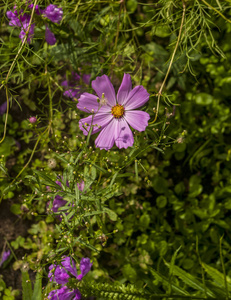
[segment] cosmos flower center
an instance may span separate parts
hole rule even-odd
[[[125,110],[123,106],[120,104],[116,104],[118,105],[113,106],[111,110],[112,115],[116,118],[121,118],[124,114]]]

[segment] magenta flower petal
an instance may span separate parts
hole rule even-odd
[[[78,275],[77,274],[76,265],[73,259],[69,257],[65,257],[63,258],[61,263],[65,270],[69,272],[74,276],[77,278]]]
[[[93,264],[94,263],[91,263],[89,258],[82,258],[80,264],[80,266],[81,274],[77,276],[78,281],[79,280],[83,280],[82,279],[90,270]]]
[[[69,281],[69,277],[70,277],[67,273],[65,269],[63,267],[58,265],[55,269],[54,273],[54,277],[53,278],[56,283],[61,284],[65,284]]]
[[[87,93],[83,93],[79,99],[78,101],[77,108],[82,111],[89,112],[87,113],[92,113],[92,109],[94,109],[95,112],[98,111],[99,107],[99,103],[97,101],[97,96]],[[109,110],[110,112],[110,109]]]
[[[24,24],[23,25],[21,29],[21,31],[19,35],[19,37],[22,41],[25,38],[27,30],[28,30],[29,26],[29,22]],[[28,45],[29,44],[33,41],[32,40],[34,35],[34,32],[35,24],[31,24],[27,38]]]
[[[81,91],[78,89],[68,89],[70,90],[66,90],[63,94],[64,96],[72,99],[77,98],[80,94],[81,96]]]
[[[3,115],[7,110],[7,101],[4,102],[4,103],[0,105],[0,115]]]
[[[116,120],[115,137],[115,143],[116,145],[119,149],[124,148],[126,149],[127,148],[132,146],[134,142],[133,134],[132,134],[131,130],[128,125],[128,124],[125,119],[119,119],[121,120]]]
[[[85,186],[85,185],[84,181],[81,181],[81,183],[77,183],[77,188],[78,186],[79,191],[83,191]]]
[[[43,12],[44,15],[50,20],[54,23],[60,23],[60,20],[61,22],[63,16],[63,12],[62,8],[58,8],[57,5],[49,4]]]
[[[122,105],[127,102],[126,101],[128,98],[129,93],[132,89],[132,85],[131,76],[128,74],[124,74],[123,79],[117,94],[117,102]]]
[[[95,91],[100,99],[102,99],[102,94],[104,94],[105,98],[107,101],[107,105],[112,106],[116,105],[116,100],[115,91],[113,86],[108,76],[106,75],[102,75],[104,76],[98,77],[93,81],[92,82],[92,87]]]
[[[47,25],[46,27],[45,36],[46,42],[50,45],[54,45],[56,43],[56,39],[54,33],[52,32],[51,31],[48,27]]]
[[[89,116],[80,120],[79,122],[79,126],[82,131],[83,131],[84,135],[88,135],[89,129],[90,131],[90,126],[93,125],[92,134],[96,133],[103,129],[103,128],[109,124],[109,122],[114,118],[108,113],[98,113],[94,115],[94,119],[92,115]]]
[[[2,256],[0,263],[0,268],[3,264],[3,263],[7,260],[11,253],[11,251],[9,250],[7,251],[5,251]]]
[[[149,94],[143,86],[137,86],[133,89],[132,89],[128,95],[127,100],[122,104],[124,105],[126,110],[136,109],[137,108],[144,105],[149,99],[150,94]]]
[[[111,149],[114,144],[115,140],[114,136],[116,123],[118,121],[113,118],[109,124],[105,127],[103,129],[100,133],[95,141],[95,143],[96,147],[100,148],[100,150],[104,149],[107,150]]]
[[[125,118],[129,125],[136,130],[140,131],[144,131],[148,125],[148,120],[150,119],[150,115],[147,113],[143,111],[126,111],[125,116]]]
[[[81,298],[81,294],[79,290],[78,289],[72,290],[71,290],[66,286],[64,286],[59,289],[51,291],[48,295],[48,299],[51,300],[80,300]]]
[[[90,84],[90,80],[91,76],[90,74],[83,74],[82,78],[84,83],[88,85]]]

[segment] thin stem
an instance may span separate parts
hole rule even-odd
[[[178,48],[181,37],[183,27],[185,16],[186,6],[184,1],[182,1],[183,9],[183,11],[179,33],[176,45],[173,52],[169,65],[167,72],[160,88],[158,92],[157,105],[155,117],[153,121],[149,123],[149,125],[155,123],[156,120],[158,115],[160,100],[161,94],[167,79],[172,66],[177,49]]]
[[[35,9],[38,0],[35,0],[35,2],[32,11],[31,16],[27,30],[24,38],[22,42],[21,46],[18,51],[11,65],[3,84],[0,87],[0,91],[5,84],[7,85],[9,78],[10,75],[15,65],[17,60],[23,49],[25,43],[26,43],[29,32],[32,22]],[[6,89],[7,107],[6,118],[5,120],[3,137],[0,141],[1,144],[4,140],[6,135],[6,129],[8,117],[9,109],[9,103],[7,87],[6,85]]]
[[[204,0],[200,0],[207,5],[207,6],[213,10],[218,14],[224,19],[228,22],[231,23],[231,20],[230,20],[227,18],[220,12],[215,8],[208,3]]]
[[[36,143],[32,151],[31,155],[29,159],[25,165],[17,175],[11,183],[11,186],[15,181],[18,177],[19,177],[29,164],[31,161],[38,145],[38,144],[42,137],[46,132],[49,128],[48,126],[42,134],[41,134],[36,142]]]

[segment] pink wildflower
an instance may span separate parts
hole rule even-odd
[[[134,140],[133,135],[129,125],[136,130],[140,131],[144,131],[148,125],[148,121],[150,118],[149,114],[143,111],[135,110],[137,108],[144,105],[149,99],[149,94],[143,86],[137,86],[132,89],[132,84],[130,74],[124,74],[124,76],[116,97],[114,88],[109,78],[105,75],[96,78],[96,80],[92,81],[92,87],[99,97],[88,93],[83,93],[79,99],[79,103],[77,104],[77,108],[83,111],[94,114],[79,121],[79,125],[85,136],[88,135],[91,125],[92,127],[92,134],[101,131],[95,142],[97,148],[108,150],[113,147],[114,142],[119,149],[133,146]]]

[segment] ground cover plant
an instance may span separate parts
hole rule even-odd
[[[1,29],[0,135],[0,299],[42,300],[91,299],[231,299],[231,223],[230,219],[231,201],[231,138],[230,96],[231,84],[230,64],[231,52],[231,0],[159,0],[154,1],[120,0],[84,0],[72,1],[18,0],[1,2]]]

